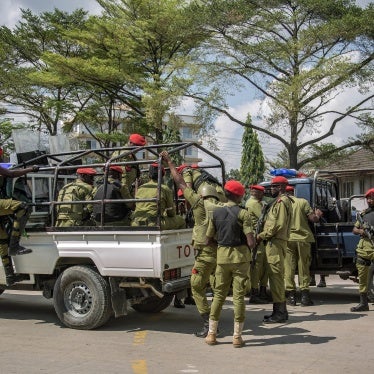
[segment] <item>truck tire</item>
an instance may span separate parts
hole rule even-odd
[[[368,281],[368,298],[370,302],[374,302],[374,263],[372,263],[369,270]]]
[[[156,313],[160,312],[168,307],[171,303],[174,295],[170,295],[168,294],[161,298],[154,296],[149,297],[142,301],[141,303],[132,305],[132,308],[136,311],[142,313]]]
[[[56,282],[54,288],[53,297],[54,307],[58,317],[63,324],[70,328],[86,330],[94,329],[103,325],[108,321],[112,314],[110,287],[107,281],[98,273],[93,268],[82,266],[73,266],[61,273]]]

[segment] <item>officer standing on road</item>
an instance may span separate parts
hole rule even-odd
[[[215,237],[218,244],[217,251],[217,266],[215,276],[215,280],[214,295],[211,307],[209,322],[209,331],[205,340],[207,344],[214,345],[217,343],[216,339],[218,323],[223,306],[231,285],[233,289],[234,319],[233,345],[236,349],[245,345],[241,335],[243,329],[245,317],[245,303],[244,299],[246,291],[246,284],[248,280],[248,273],[251,257],[251,250],[255,245],[252,226],[250,217],[247,211],[238,206],[240,203],[245,193],[245,188],[239,181],[231,180],[225,183],[224,189],[228,202],[225,207],[219,208],[214,211],[207,230],[207,239],[208,243],[215,241]]]
[[[182,191],[185,198],[189,203],[193,210],[195,223],[193,228],[192,239],[192,244],[194,249],[197,253],[192,271],[191,280],[191,286],[192,294],[199,312],[203,320],[203,326],[202,330],[195,333],[196,337],[206,337],[208,333],[210,308],[206,294],[207,286],[215,272],[216,266],[217,247],[215,243],[206,245],[206,232],[208,225],[208,219],[207,215],[215,209],[224,204],[219,204],[219,195],[214,186],[206,184],[200,189],[200,193],[195,192],[191,187],[187,186],[182,175],[176,169],[168,153],[164,150],[160,155],[168,164],[172,176],[178,188]],[[214,287],[213,283],[210,287]]]
[[[176,209],[173,198],[173,192],[169,187],[162,183],[161,182],[160,191],[160,202],[161,222],[160,222],[162,230],[179,229],[185,228],[185,221],[183,217],[176,214]],[[158,209],[158,205],[157,201],[140,201],[136,203],[136,207],[132,219],[131,226],[157,226]],[[152,163],[149,168],[149,173],[150,181],[141,185],[136,194],[136,199],[156,199],[158,196],[158,163]],[[162,166],[162,176],[164,176],[165,172],[164,168]]]
[[[58,227],[91,226],[96,224],[92,218],[93,208],[92,204],[69,204],[68,202],[75,201],[89,201],[93,200],[94,190],[93,184],[95,175],[97,174],[95,169],[87,167],[77,168],[77,177],[76,181],[70,183],[61,188],[59,192],[57,202],[67,202],[66,204],[62,204],[56,205],[56,212],[57,216],[56,225]]]
[[[369,268],[374,261],[374,188],[371,188],[366,192],[365,197],[367,199],[368,207],[366,210],[360,213],[353,229],[353,233],[361,237],[356,250],[356,265],[358,272],[359,283],[360,303],[356,306],[351,308],[352,313],[353,312],[369,311],[368,298],[368,280]]]
[[[285,190],[289,180],[282,176],[276,176],[271,181],[271,193],[274,200],[269,208],[264,226],[264,230],[257,236],[256,241],[259,242],[264,241],[266,260],[268,265],[269,277],[269,281],[273,302],[273,311],[271,315],[264,315],[263,323],[284,323],[288,318],[288,314],[286,304],[284,278],[284,258],[287,248],[287,242],[289,237],[292,214],[292,207],[291,198],[286,195]]]
[[[250,268],[250,281],[251,287],[249,303],[266,303],[268,302],[266,290],[268,279],[268,272],[265,253],[264,252],[265,249],[263,243],[258,244],[255,265]],[[261,215],[263,210],[267,204],[263,199],[265,188],[260,185],[250,185],[250,191],[251,197],[246,201],[245,207],[248,211],[252,222],[252,226],[255,228]]]
[[[32,252],[33,251],[20,245],[20,237],[25,228],[29,216],[31,212],[26,202],[15,200],[11,199],[0,199],[0,254],[6,277],[6,282],[9,287],[20,279],[14,272],[10,257],[8,256],[24,255]],[[34,166],[23,169],[8,170],[0,165],[0,177],[16,178],[25,175],[30,172],[35,172],[39,171],[39,166]],[[10,235],[9,234],[3,219],[5,216],[9,216],[13,217],[13,224],[11,228]]]
[[[315,240],[308,222],[317,223],[323,214],[321,210],[317,209],[314,212],[306,199],[294,197],[294,190],[292,186],[287,186],[286,190],[290,196],[293,196],[291,228],[285,258],[285,286],[286,290],[287,304],[292,306],[296,306],[296,287],[295,278],[296,266],[298,270],[298,279],[301,292],[301,306],[310,306],[314,304],[310,297],[309,286],[310,278],[311,250],[311,245]]]

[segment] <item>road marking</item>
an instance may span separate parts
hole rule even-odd
[[[148,373],[146,360],[134,360],[136,361],[132,361],[131,365],[134,374],[146,374]]]
[[[142,345],[146,342],[145,341],[147,335],[147,331],[139,331],[134,334],[133,345],[137,346],[138,345]]]

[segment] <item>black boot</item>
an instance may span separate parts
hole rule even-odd
[[[272,314],[266,315],[264,316],[263,321],[267,320],[273,316],[276,312],[278,309],[278,305],[277,303],[273,303],[273,309]]]
[[[24,247],[19,244],[20,238],[20,237],[15,236],[11,236],[9,244],[8,252],[9,256],[13,256],[20,255],[28,254],[32,252],[32,250]]]
[[[367,293],[360,293],[360,303],[356,306],[351,308],[351,312],[369,311],[369,309]]]
[[[28,279],[28,277],[22,274],[15,274],[13,268],[12,264],[6,264],[8,265],[4,265],[4,270],[6,277],[6,285],[8,286],[12,286],[14,283],[22,281]]]
[[[187,296],[184,300],[184,304],[187,305],[196,305],[195,301],[192,296]]]
[[[286,291],[286,301],[287,305],[294,306],[296,306],[296,290]]]
[[[194,335],[197,337],[204,338],[207,336],[207,335],[209,331],[209,314],[207,313],[203,313],[205,314],[201,314],[201,316],[203,320],[203,327],[201,331],[197,332],[196,331]]]
[[[310,279],[309,286],[316,286],[316,284],[315,275],[313,274],[314,275],[310,275]]]
[[[283,323],[287,321],[288,319],[288,313],[286,307],[286,302],[282,302],[280,303],[274,303],[275,308],[275,312],[273,312],[273,315],[268,318],[264,318],[263,322],[268,324],[277,323]]]
[[[301,293],[301,306],[310,306],[314,305],[314,304],[310,297],[310,293],[309,290],[302,290]]]
[[[185,306],[181,299],[179,299],[175,294],[174,299],[174,307],[177,308],[185,308]]]
[[[259,299],[260,299],[262,303],[267,303],[269,301],[268,296],[266,290],[266,286],[260,286],[259,295]]]
[[[316,286],[321,288],[326,287],[326,285],[325,276],[323,275],[320,276],[320,281],[318,285]]]
[[[251,304],[262,303],[262,302],[259,297],[259,290],[255,288],[252,288],[251,291],[248,303]]]

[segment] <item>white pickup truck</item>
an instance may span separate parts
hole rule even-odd
[[[27,175],[27,180],[20,178],[12,183],[13,189],[22,190],[23,181],[27,182],[26,189],[30,189],[33,208],[26,230],[26,234],[21,241],[22,246],[32,249],[32,253],[12,258],[15,272],[24,275],[26,279],[10,287],[12,289],[40,290],[46,298],[53,298],[54,308],[61,322],[70,328],[83,329],[92,329],[100,327],[112,317],[126,316],[128,305],[139,312],[159,312],[168,307],[174,295],[184,296],[189,285],[194,256],[191,240],[192,229],[162,230],[158,227],[99,226],[62,228],[54,226],[54,208],[58,191],[61,186],[75,178],[75,170],[79,167],[89,165],[99,171],[103,171],[103,181],[107,180],[107,172],[110,165],[132,165],[135,161],[128,161],[127,155],[143,155],[135,163],[147,170],[150,163],[161,160],[157,157],[159,149],[167,149],[171,155],[195,146],[202,152],[206,151],[197,143],[176,143],[171,145],[148,146],[76,151],[72,154],[43,155],[29,161],[28,164],[40,164],[41,172]],[[207,151],[214,163],[211,167],[220,168],[223,176],[224,171],[223,162]],[[0,293],[7,289],[4,271],[0,266]],[[115,149],[123,153],[124,158],[115,157],[115,162],[110,156]],[[104,204],[114,200],[102,200],[95,203]]]

